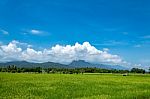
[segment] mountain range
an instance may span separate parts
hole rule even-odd
[[[69,64],[65,65],[65,64],[56,63],[52,62],[36,63],[24,61],[13,61],[4,63],[0,63],[0,67],[6,67],[10,65],[14,65],[21,68],[23,67],[28,68],[38,67],[47,68],[83,68],[87,67],[92,68],[97,67],[95,68],[110,69],[125,70],[129,69],[128,68],[121,66],[117,65],[113,65],[99,64],[95,64],[87,62],[83,60],[75,60],[73,61]]]
[[[87,62],[83,60],[74,61],[76,60],[72,61],[69,65],[69,66],[77,68],[88,67],[93,67],[105,69],[111,69],[124,70],[128,69],[128,68],[121,66],[117,65],[113,65],[101,64],[95,64]]]

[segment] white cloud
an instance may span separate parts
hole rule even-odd
[[[103,48],[103,50],[107,52],[108,51],[110,50],[107,48]]]
[[[43,33],[42,31],[33,29],[34,30],[30,30],[30,33],[37,35]]]
[[[0,57],[1,61],[7,61],[20,60],[20,56],[22,52],[22,48],[18,47],[17,44],[18,43],[20,42],[14,41],[11,42],[7,45],[1,45],[0,48]]]
[[[33,35],[46,35],[51,34],[45,31],[34,29],[31,30],[27,31],[27,33],[29,33]]]
[[[26,29],[28,30],[24,29],[26,30],[22,30],[22,34],[26,35],[30,34],[40,36],[44,36],[49,35],[51,34],[47,32],[42,30],[34,29]]]
[[[52,47],[51,48],[38,51],[28,46],[24,49],[19,46],[19,45],[23,43],[21,43],[17,41],[13,41],[6,45],[1,45],[0,48],[0,60],[3,61],[11,61],[11,59],[14,60],[24,60],[34,62],[45,62],[49,61],[61,63],[69,63],[74,60],[84,60],[90,62],[97,63],[101,63],[118,64],[122,64],[127,63],[121,59],[122,58],[117,55],[113,55],[109,53],[108,52],[109,49],[105,48],[106,49],[100,50],[96,49],[93,45],[92,47],[89,42],[84,42],[83,44],[75,43],[75,45],[69,45],[63,46],[59,45],[59,44]]]
[[[134,66],[132,67],[137,68],[142,68],[142,65],[140,64],[134,64]]]
[[[0,29],[0,32],[5,35],[8,35],[10,33],[5,30],[1,29]]]
[[[2,45],[1,47],[1,51],[2,49],[4,53],[9,54],[9,53],[12,54],[17,53],[22,51],[22,49],[17,47],[17,45],[16,44],[20,42],[17,41],[13,41],[11,42],[7,45]]]

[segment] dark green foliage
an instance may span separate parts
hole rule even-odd
[[[9,66],[5,68],[6,67],[0,68],[1,73],[2,72],[7,72],[18,73],[31,72],[36,73],[40,73],[44,72],[47,73],[51,73],[55,74],[53,73],[69,74],[78,74],[83,73],[81,74],[86,73],[123,73],[121,74],[125,73],[129,73],[130,71],[128,70],[122,70],[110,69],[112,70],[108,69],[104,69],[96,68],[97,67],[93,68],[88,68],[90,67],[82,68],[43,68],[39,67],[29,68],[18,68],[14,65],[11,66],[10,64]],[[136,68],[133,68],[131,71],[133,73],[145,73],[145,70]]]
[[[132,68],[131,71],[131,73],[143,73],[144,75],[145,71],[145,70],[137,68]]]

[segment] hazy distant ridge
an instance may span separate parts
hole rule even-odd
[[[3,63],[0,63],[0,67],[5,67],[11,65],[16,65],[16,66],[21,68],[23,67],[30,68],[35,67],[50,68],[81,68],[88,67],[92,68],[96,67],[96,68],[111,69],[118,69],[123,70],[128,69],[122,66],[116,65],[112,65],[98,64],[94,64],[87,62],[86,62],[83,60],[79,60],[77,61],[73,61],[69,64],[68,65],[57,63],[51,62],[37,63],[30,62],[24,61],[15,61]]]

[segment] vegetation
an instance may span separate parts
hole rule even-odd
[[[70,68],[43,68],[39,67],[29,68],[18,68],[14,65],[11,65],[7,67],[0,68],[0,99],[2,98],[9,99],[32,99],[30,98],[37,99],[41,99],[45,98],[50,99],[70,99],[74,98],[81,99],[148,99],[150,96],[150,81],[150,77],[149,73],[145,74],[145,70],[136,68],[131,69],[131,71],[127,70],[117,70],[113,69],[111,70],[107,69],[93,68]],[[136,74],[139,73],[141,74]],[[68,75],[71,74],[73,75]]]
[[[131,71],[133,73],[143,73],[143,75],[146,71],[142,69],[136,68],[132,68]]]
[[[43,68],[39,67],[31,68],[18,68],[14,65],[10,66],[9,66],[5,68],[6,67],[0,68],[0,72],[5,72],[18,73],[31,72],[40,73],[44,73],[42,72],[47,73],[58,73],[69,74],[73,74],[88,73],[143,73],[144,75],[145,71],[146,70],[135,68],[131,69],[131,71],[127,70],[122,70],[110,69],[112,70],[108,69],[92,68],[87,68],[89,67],[85,68],[69,68],[71,69],[67,68]]]
[[[86,73],[82,75],[83,74],[71,74],[73,75],[67,74],[46,74],[16,73],[0,73],[0,98],[3,99],[76,99],[127,99],[149,99],[150,95],[150,75],[146,74],[137,74],[139,75],[133,74],[128,75],[130,76],[125,76],[125,77],[119,74],[102,74],[96,73],[98,74],[92,73],[93,74]]]

